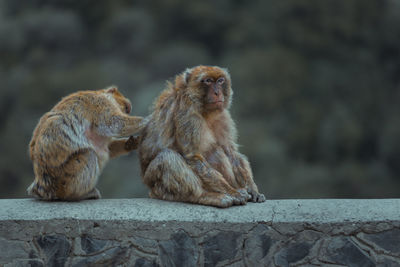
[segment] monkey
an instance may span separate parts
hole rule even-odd
[[[141,175],[144,182],[150,189],[149,197],[165,200],[187,202],[224,208],[234,205],[245,205],[248,201],[255,202],[265,202],[265,196],[259,192],[257,186],[253,180],[253,175],[248,159],[238,151],[236,126],[229,112],[232,99],[231,79],[228,70],[220,67],[200,65],[196,67],[190,68],[175,77],[174,83],[168,81],[167,86],[155,102],[151,114],[145,119],[138,150],[141,167]]]
[[[63,98],[48,112],[41,117],[34,131],[29,146],[29,151],[35,176],[34,181],[27,189],[28,194],[38,199],[45,200],[77,201],[85,199],[98,199],[102,196],[96,186],[98,178],[108,160],[127,153],[138,146],[138,137],[120,138],[137,133],[141,128],[142,117],[128,115],[131,111],[131,102],[122,95],[116,87],[111,88],[89,91],[79,91]]]

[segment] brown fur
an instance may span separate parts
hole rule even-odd
[[[253,177],[249,163],[245,156],[238,152],[236,141],[236,128],[228,110],[231,103],[231,84],[230,77],[227,71],[218,67],[199,66],[187,70],[176,77],[174,84],[169,83],[168,88],[163,91],[155,103],[153,112],[146,120],[146,125],[142,133],[139,151],[143,180],[150,189],[150,196],[154,198],[195,203],[220,207],[226,207],[245,204],[247,201],[260,202],[266,201],[264,195],[259,193]]]
[[[27,190],[28,194],[40,199],[49,200],[78,200],[91,198],[96,199],[101,197],[99,192],[95,187],[98,177],[109,158],[125,154],[137,147],[137,141],[134,137],[119,139],[117,138],[133,134],[140,130],[142,118],[127,115],[131,110],[131,103],[115,87],[94,91],[82,91],[74,93],[64,98],[49,111],[43,115],[35,129],[30,144],[30,156],[33,164],[35,179]]]

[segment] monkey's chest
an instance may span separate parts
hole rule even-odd
[[[200,142],[199,147],[201,152],[204,153],[209,151],[216,145],[217,141],[213,133],[207,128],[203,129],[202,133],[201,131]]]
[[[200,136],[200,141],[199,146],[201,154],[202,153],[208,153],[216,147],[222,147],[227,145],[227,134],[217,127],[212,128],[208,127],[203,127]]]

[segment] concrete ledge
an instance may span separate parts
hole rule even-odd
[[[114,199],[94,200],[71,203],[61,202],[45,202],[28,199],[2,199],[0,203],[0,266],[181,266],[400,266],[400,199],[356,200],[325,199],[321,200],[276,200],[225,209],[147,199]]]

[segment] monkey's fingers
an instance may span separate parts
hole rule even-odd
[[[254,190],[249,190],[249,195],[250,193],[251,197],[250,201],[253,202],[259,203],[264,202],[265,202],[266,198],[265,198],[264,194],[262,194]]]
[[[241,195],[243,197],[247,200],[246,201],[250,200],[252,197],[250,193],[249,194],[245,188],[241,188],[237,190]]]
[[[125,149],[128,151],[134,150],[137,149],[137,148],[139,144],[139,137],[130,136],[126,142],[125,145]]]
[[[225,194],[220,200],[217,206],[222,208],[226,208],[231,206],[234,205],[234,198],[232,196]]]
[[[236,205],[243,205],[247,204],[247,200],[249,199],[249,194],[245,191],[247,190],[240,190],[240,189],[238,190],[232,194],[231,195],[232,199],[233,197],[233,204]]]
[[[245,198],[241,198],[233,197],[233,204],[236,205],[245,205],[247,204],[247,200]]]
[[[252,201],[258,203],[265,202],[266,198],[265,198],[264,194],[258,194],[254,196],[253,195]]]

